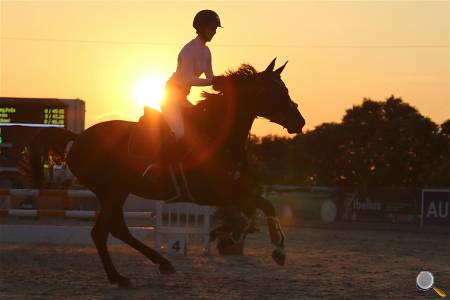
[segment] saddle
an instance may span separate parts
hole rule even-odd
[[[188,189],[188,184],[185,177],[182,164],[180,163],[173,164],[172,160],[175,156],[179,156],[180,149],[175,149],[172,145],[180,145],[175,142],[175,137],[161,113],[149,107],[144,107],[144,116],[141,116],[138,122],[131,130],[128,143],[128,153],[130,157],[127,161],[128,165],[147,180],[153,180],[147,177],[148,171],[150,167],[156,164],[162,164],[164,172],[168,172],[170,175],[168,179],[173,188],[175,195],[165,201],[184,201],[187,199],[194,200]]]
[[[164,144],[170,144],[168,139],[173,139],[175,138],[169,126],[160,112],[149,107],[144,107],[144,115],[140,117],[139,122],[131,129],[128,145],[128,152],[130,155],[142,160],[149,162],[160,162],[164,161]]]

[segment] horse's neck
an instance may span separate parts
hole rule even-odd
[[[228,133],[219,152],[225,153],[229,156],[229,159],[236,160],[240,160],[245,159],[245,147],[249,133],[255,118],[255,113],[251,112],[249,108],[242,104],[246,99],[240,99],[238,98],[233,106],[229,100],[230,99],[212,99],[211,101],[217,100],[221,102],[217,103],[211,103],[210,105],[220,105],[210,109],[210,114],[208,111],[208,106],[206,106],[207,116],[203,116],[215,124],[211,124],[212,128],[216,128],[216,131],[226,130]],[[227,126],[227,122],[231,122],[230,127],[223,129]],[[224,121],[224,116],[226,116]]]
[[[253,122],[255,118],[251,113],[247,112],[238,112],[237,118],[235,123],[229,136],[229,141],[227,141],[232,152],[236,152],[240,154],[239,152],[244,153],[245,151],[245,147],[249,133],[251,129]]]

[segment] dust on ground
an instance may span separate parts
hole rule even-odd
[[[215,248],[210,256],[202,255],[199,240],[188,241],[188,256],[171,256],[170,259],[178,272],[172,275],[160,275],[154,265],[138,252],[126,245],[110,245],[109,249],[114,263],[119,272],[133,281],[135,288],[125,290],[109,284],[94,246],[9,243],[0,243],[0,298],[4,300],[21,299],[165,299],[436,299],[437,295],[432,290],[425,293],[417,291],[415,284],[416,276],[420,270],[429,270],[434,274],[436,286],[450,293],[450,239],[448,233],[420,231],[397,231],[354,229],[327,229],[291,227],[287,229],[287,261],[284,267],[277,266],[271,258],[272,248],[264,226],[261,233],[250,235],[246,243],[245,256],[219,256]],[[153,246],[151,238],[145,244]]]

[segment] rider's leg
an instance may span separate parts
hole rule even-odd
[[[164,147],[173,148],[179,148],[180,141],[184,134],[184,124],[181,110],[179,106],[176,101],[167,101],[161,107],[161,111],[164,118],[166,122],[169,126],[175,138],[177,145],[169,145],[174,142],[172,137],[167,137],[163,143]],[[145,170],[142,175],[147,177],[151,180],[159,177],[161,173],[159,163],[152,163]],[[178,149],[175,149],[175,151],[172,151],[172,156],[177,157]]]
[[[174,201],[185,201],[190,202],[195,201],[190,193],[183,166],[182,162],[187,150],[186,142],[184,139],[184,122],[181,109],[179,105],[175,100],[171,103],[167,103],[163,110],[163,115],[166,121],[169,125],[175,137],[175,145],[172,146],[176,149],[171,149],[171,155],[170,159],[172,163],[174,170],[174,174],[179,188],[180,194],[176,197],[169,200]]]
[[[163,116],[170,127],[177,141],[178,141],[183,137],[184,133],[184,124],[181,109],[176,101],[171,101],[171,103],[165,103],[167,104],[162,107],[162,112]]]

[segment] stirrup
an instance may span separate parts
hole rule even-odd
[[[159,164],[155,163],[150,163],[152,164],[149,164],[142,174],[142,177],[144,177],[148,178],[153,181],[157,178],[159,178],[161,174]]]
[[[172,181],[175,187],[177,195],[165,201],[166,203],[177,202],[181,199],[185,198],[187,201],[185,202],[191,202],[195,203],[195,199],[190,192],[186,178],[184,174],[184,170],[181,162],[176,162],[178,163],[175,163],[179,170],[175,176],[172,166],[170,169]]]

